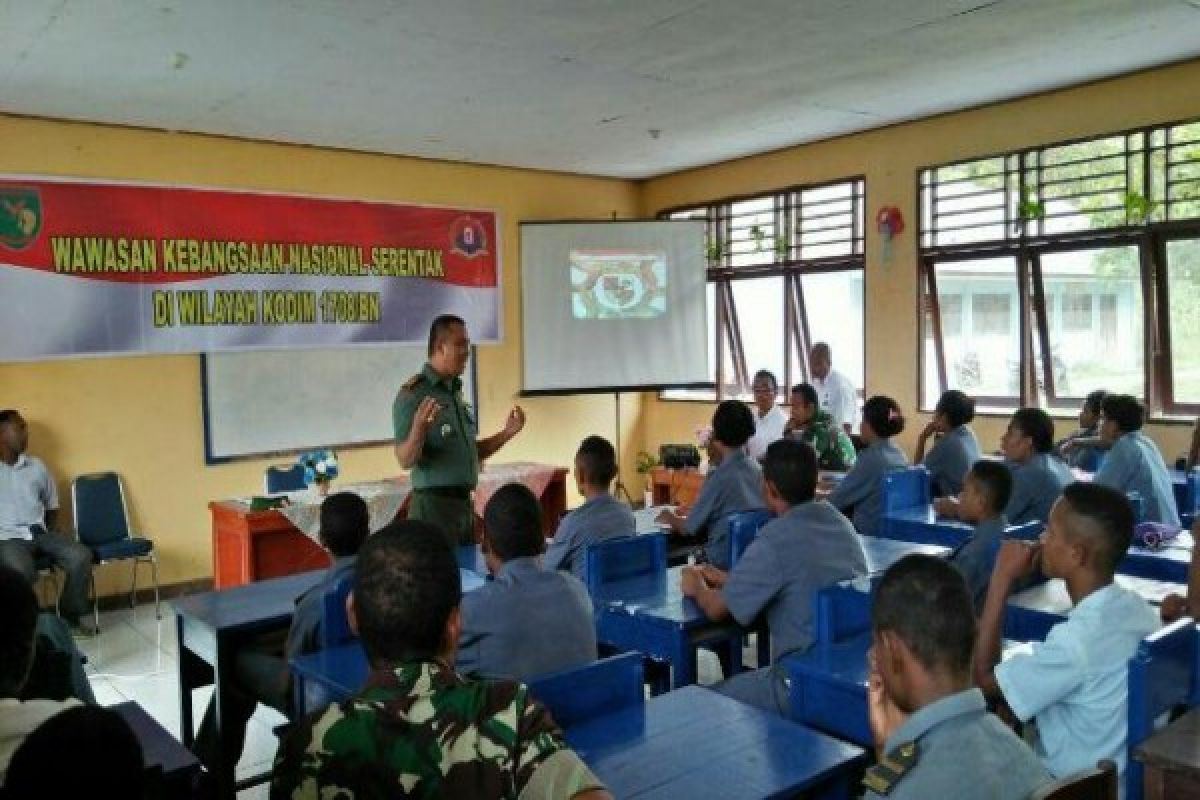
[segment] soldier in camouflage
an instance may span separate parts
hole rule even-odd
[[[467,681],[452,669],[461,626],[459,573],[453,553],[435,526],[409,519],[392,524],[370,537],[359,555],[357,581],[349,604],[350,622],[360,635],[372,669],[366,687],[353,698],[302,720],[283,741],[276,759],[270,794],[271,798],[370,800],[377,798],[567,798],[602,800],[611,796],[567,744],[547,711],[519,683]]]
[[[848,471],[856,462],[856,451],[850,438],[843,429],[835,425],[830,414],[820,409],[816,389],[809,384],[803,383],[792,386],[790,416],[784,430],[784,435],[801,440],[811,445],[817,453],[818,469],[833,471]]]

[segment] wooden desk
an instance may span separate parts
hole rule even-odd
[[[653,468],[651,475],[654,505],[680,505],[691,507],[699,493],[706,476],[693,468],[679,469],[668,469],[662,466]]]
[[[1200,797],[1200,709],[1193,709],[1136,748],[1134,756],[1145,765],[1143,786],[1145,800],[1165,800],[1169,798]]]
[[[250,511],[245,503],[233,500],[211,501],[214,589],[223,589],[263,580],[326,567],[331,563],[327,553],[311,538],[299,530],[278,510]],[[541,494],[544,532],[551,537],[566,509],[566,468],[555,468],[553,476]],[[400,519],[406,512],[406,503],[398,515]]]

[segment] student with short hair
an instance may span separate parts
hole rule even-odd
[[[787,413],[777,404],[778,384],[776,377],[771,371],[763,369],[756,372],[752,380],[753,414],[755,432],[748,441],[746,446],[749,456],[753,459],[761,462],[769,445],[783,436],[784,429],[788,419]]]
[[[1034,521],[1046,522],[1051,509],[1063,490],[1074,478],[1069,468],[1052,454],[1054,425],[1047,413],[1039,408],[1023,408],[1015,412],[1001,440],[1001,448],[1013,478],[1012,492],[1004,512],[1010,524],[1019,525]],[[934,503],[935,510],[941,515],[955,518],[959,517],[958,502],[953,498],[938,498]]]
[[[462,675],[527,681],[538,676],[590,663],[598,657],[592,602],[584,584],[573,575],[545,567],[539,561],[546,544],[542,534],[541,508],[535,494],[521,483],[504,485],[492,495],[485,508],[482,548],[492,580],[462,598],[462,631],[458,642],[457,669]]]
[[[1109,445],[1100,438],[1099,425],[1103,402],[1108,395],[1107,390],[1099,389],[1089,393],[1084,400],[1078,416],[1079,428],[1055,444],[1055,451],[1069,466],[1089,472],[1096,472]]]
[[[1094,481],[1126,493],[1137,491],[1143,500],[1146,520],[1176,526],[1181,524],[1174,493],[1172,478],[1163,457],[1154,442],[1141,432],[1145,416],[1144,407],[1133,396],[1125,394],[1111,394],[1103,400],[1100,428],[1101,437],[1109,444],[1109,452],[1094,477]]]
[[[762,508],[762,479],[760,466],[745,452],[745,445],[755,429],[751,411],[742,403],[731,399],[719,404],[712,417],[712,435],[708,444],[710,469],[693,506],[684,518],[667,509],[656,520],[670,527],[674,532],[690,536],[708,535],[702,552],[708,562],[722,569],[728,569],[728,515],[733,512]]]
[[[813,594],[821,588],[868,573],[865,555],[853,527],[845,517],[826,502],[814,500],[817,478],[816,456],[809,444],[786,439],[770,444],[763,465],[765,504],[776,516],[763,527],[730,572],[708,565],[683,569],[681,591],[695,600],[710,620],[719,621],[731,618],[747,628],[761,615],[765,615],[770,635],[772,665],[788,654],[806,651],[814,640]],[[736,675],[714,688],[736,699],[782,715],[787,713],[789,702],[783,674],[769,666]]]
[[[972,464],[980,459],[980,448],[974,433],[969,426],[975,415],[975,401],[960,390],[947,390],[939,398],[932,421],[919,433],[916,452],[913,459],[913,463],[922,463],[931,474],[934,496],[953,496],[962,491],[964,479]],[[935,439],[933,446],[926,452],[927,445],[931,437]]]
[[[1007,467],[1000,462],[981,460],[975,463],[967,474],[958,501],[959,516],[962,520],[976,526],[971,537],[955,549],[949,557],[949,563],[958,569],[966,581],[976,613],[982,611],[989,579],[992,573],[996,556],[1008,525],[1004,512],[1012,490],[1012,477]]]
[[[829,502],[844,513],[851,513],[854,526],[861,534],[874,535],[877,531],[882,509],[881,479],[889,472],[909,466],[907,456],[891,439],[905,428],[905,419],[897,403],[891,397],[876,395],[867,400],[864,406],[860,434],[868,446],[858,456],[855,465],[828,497]]]
[[[64,710],[81,705],[72,697],[62,701],[44,699],[20,700],[21,691],[26,682],[34,658],[35,638],[38,615],[37,599],[27,579],[20,572],[0,564],[0,608],[5,616],[0,627],[0,784],[4,783],[10,760],[23,741],[45,721]]]
[[[394,522],[370,537],[360,555],[355,586],[347,605],[352,627],[359,633],[371,668],[365,687],[355,696],[295,723],[282,742],[273,769],[271,797],[301,800],[331,797],[389,796],[402,788],[409,797],[528,797],[593,799],[610,797],[601,784],[567,744],[546,709],[518,683],[468,680],[453,669],[462,625],[460,576],[454,553],[440,530],[426,522],[407,520]]]
[[[333,558],[333,563],[320,582],[296,598],[293,618],[283,642],[275,635],[266,635],[235,652],[233,677],[225,686],[228,712],[221,721],[221,740],[216,737],[216,697],[211,698],[194,741],[192,750],[204,764],[212,765],[219,746],[223,764],[237,764],[243,750],[247,725],[260,702],[289,715],[292,701],[290,660],[297,656],[317,652],[320,648],[320,631],[324,610],[324,596],[344,579],[353,576],[358,552],[370,533],[369,511],[364,500],[354,492],[338,492],[327,497],[321,504],[318,540]]]
[[[1020,800],[1052,779],[1030,748],[987,709],[984,695],[971,683],[971,660],[976,628],[967,587],[956,571],[934,556],[915,554],[900,559],[885,572],[875,592],[872,605],[872,647],[869,654],[868,707],[870,725],[878,750],[878,763],[867,771],[865,800],[894,800],[979,797],[994,800]]]
[[[1128,663],[1142,639],[1158,628],[1158,613],[1137,594],[1114,583],[1115,570],[1131,542],[1134,524],[1133,510],[1124,494],[1102,484],[1072,483],[1055,504],[1040,544],[1012,540],[1002,544],[985,601],[974,659],[975,682],[987,695],[1004,701],[1019,721],[1036,720],[1038,733],[1037,753],[1056,779],[1093,766],[1102,759],[1113,759],[1122,775],[1126,766],[1127,697]],[[1007,600],[1015,584],[1039,566],[1046,577],[1063,579],[1074,606],[1066,618],[1051,629],[1044,642],[1033,642],[1031,652],[1015,654],[1000,664],[1002,630]]]
[[[574,473],[577,489],[584,498],[584,503],[563,517],[542,562],[546,567],[570,572],[581,581],[586,581],[586,551],[591,545],[636,533],[636,524],[631,507],[612,496],[610,487],[618,472],[615,449],[607,440],[593,434],[582,441],[574,457]]]
[[[784,432],[785,436],[798,439],[812,446],[816,452],[819,470],[845,471],[854,465],[857,455],[852,440],[842,427],[836,425],[828,412],[820,408],[816,389],[807,382],[792,386],[790,413]]]

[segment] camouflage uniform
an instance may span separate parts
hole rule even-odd
[[[834,424],[831,415],[826,411],[818,410],[804,429],[792,435],[811,445],[815,449],[819,469],[834,471],[846,471],[855,464],[856,452],[850,437],[840,427]]]
[[[371,800],[375,798],[568,798],[586,789],[603,786],[567,746],[547,710],[528,695],[526,687],[512,682],[468,681],[440,662],[411,662],[390,671],[374,671],[358,696],[303,720],[284,740],[274,765],[271,798],[337,798],[341,800]]]

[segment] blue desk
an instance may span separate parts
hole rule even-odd
[[[946,556],[951,548],[936,544],[925,544],[876,536],[859,536],[859,538],[865,553],[869,572],[873,573],[882,572],[904,556],[916,553],[937,556]]]
[[[700,687],[688,687],[650,699],[644,706],[630,708],[584,722],[565,731],[567,741],[617,798],[721,798],[728,800],[783,797],[806,791],[818,797],[849,797],[852,780],[865,757],[864,750]]]
[[[1137,546],[1130,547],[1125,558],[1119,564],[1117,572],[1128,575],[1175,583],[1187,583],[1189,567],[1192,557],[1194,543],[1190,532],[1185,531],[1160,549],[1152,550]]]
[[[321,580],[326,570],[318,570],[226,589],[187,596],[170,601],[175,612],[179,655],[178,665],[182,738],[184,746],[191,747],[194,740],[191,690],[215,682],[214,696],[217,700],[216,733],[219,740],[222,732],[222,720],[229,714],[225,684],[231,679],[233,655],[238,647],[267,632],[285,629],[290,625],[296,598]],[[235,764],[223,764],[218,751],[212,766],[217,798],[235,798]],[[252,779],[247,785],[260,782]]]
[[[937,516],[931,505],[924,505],[884,513],[881,518],[880,529],[880,536],[913,542],[941,545],[952,548],[956,547],[969,539],[973,532],[974,526],[959,520]]]
[[[1021,641],[1044,640],[1050,629],[1059,622],[1063,621],[1073,605],[1062,579],[1053,579],[1013,594],[1008,600],[1004,634],[1006,638]],[[1153,605],[1161,605],[1162,599],[1169,593],[1186,594],[1186,586],[1176,583],[1118,574],[1115,583],[1135,592]]]
[[[191,797],[193,778],[200,772],[201,766],[197,758],[170,733],[135,702],[128,701],[108,707],[120,715],[133,731],[142,749],[147,792],[145,797]]]

